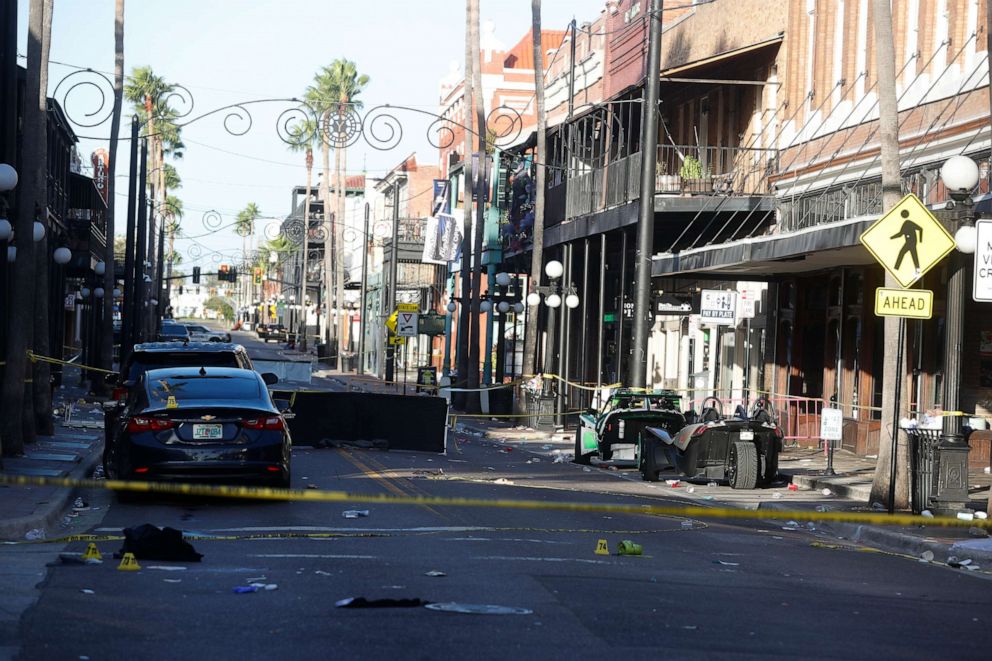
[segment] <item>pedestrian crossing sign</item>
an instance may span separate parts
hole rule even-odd
[[[871,254],[897,281],[904,288],[910,287],[954,249],[955,241],[941,223],[914,194],[908,194],[903,199],[862,234],[859,240]]]

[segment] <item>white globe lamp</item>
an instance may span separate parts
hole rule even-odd
[[[570,309],[574,309],[578,307],[580,303],[579,297],[575,294],[568,294],[565,299],[565,305]]]
[[[450,301],[446,306],[448,311],[452,313],[456,311],[457,307],[457,305],[454,301]]]
[[[489,313],[492,308],[492,304],[489,300],[484,300],[480,302],[480,310],[484,313]]]
[[[519,314],[523,313],[523,312],[525,308],[524,304],[520,302],[516,302],[515,304],[514,302],[513,308],[515,313]]]
[[[966,225],[960,227],[955,234],[955,241],[958,250],[965,254],[974,254],[977,248],[977,227],[970,225]]]
[[[0,192],[6,192],[14,189],[18,182],[18,175],[16,169],[11,165],[4,163],[0,163]]]
[[[45,236],[46,231],[45,226],[42,222],[35,221],[33,225],[33,239],[36,243],[41,241]]]
[[[11,263],[15,262],[16,260],[17,249],[16,246],[8,246],[7,251],[7,261]]]
[[[511,281],[511,276],[507,273],[501,272],[497,273],[495,277],[497,285],[501,287],[506,287],[510,285]]]
[[[96,274],[101,276],[105,274],[106,269],[106,265],[104,261],[98,261],[94,267],[94,271]]]
[[[552,294],[546,298],[546,305],[550,308],[555,309],[561,306],[562,301],[561,297],[557,294]]]
[[[541,299],[540,294],[532,292],[526,297],[527,305],[532,306],[536,306],[540,303]]]
[[[5,241],[9,240],[12,234],[12,226],[10,222],[5,218],[0,218],[0,241]]]
[[[969,194],[977,186],[979,179],[979,167],[971,158],[960,155],[949,158],[940,169],[940,178],[953,198],[960,199]]]
[[[90,296],[91,290],[87,287],[82,287],[80,291],[80,295],[81,294],[83,298],[87,298]]]
[[[72,254],[70,249],[66,247],[58,247],[53,253],[53,258],[56,264],[61,265],[66,265],[71,259]]]
[[[96,298],[100,299],[103,298],[104,294],[105,293],[103,288],[102,287],[98,287],[93,290],[93,294]]]
[[[506,314],[510,309],[510,303],[506,301],[500,301],[497,307],[500,313]]]
[[[546,264],[545,269],[546,275],[553,280],[560,278],[562,276],[564,269],[562,263],[556,260],[552,260]]]

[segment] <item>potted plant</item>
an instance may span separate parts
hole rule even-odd
[[[658,170],[656,176],[656,193],[660,194],[673,193],[679,193],[681,190],[681,183],[680,176],[676,174],[668,174],[668,164],[664,162],[658,163]]]
[[[712,178],[708,167],[704,169],[700,160],[693,156],[689,155],[684,157],[679,174],[681,176],[683,189],[686,193],[706,193],[712,191]]]

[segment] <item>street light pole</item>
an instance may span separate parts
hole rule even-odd
[[[955,414],[960,408],[961,355],[963,340],[963,316],[965,301],[965,273],[962,255],[955,251],[949,256],[945,329],[944,380],[944,411],[952,414],[943,416],[942,433],[937,448],[937,477],[932,501],[934,513],[940,515],[954,515],[968,505],[968,462],[969,446],[963,437],[961,416]],[[963,226],[956,229],[956,242],[962,251],[962,233],[973,229],[972,222],[974,213],[971,192],[978,184],[979,174],[978,166],[971,158],[956,156],[947,160],[941,170],[941,178],[952,199],[964,208]]]
[[[133,348],[134,311],[135,287],[136,282],[135,271],[135,257],[136,209],[135,205],[137,181],[139,130],[138,118],[133,115],[131,123],[129,182],[125,252],[124,287],[124,299],[121,307],[122,319],[120,357],[120,364],[124,366]],[[112,241],[112,237],[108,237],[108,241]]]
[[[147,201],[146,179],[147,175],[147,140],[141,140],[139,167],[140,172],[137,191],[138,203],[135,242],[134,284],[134,295],[131,303],[133,316],[131,329],[132,335],[131,343],[135,344],[141,341],[144,330],[144,284],[146,251]]]

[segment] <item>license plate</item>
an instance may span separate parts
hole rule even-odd
[[[754,432],[750,430],[742,430],[739,435],[740,440],[754,440]]]
[[[222,438],[223,434],[223,425],[219,424],[193,424],[193,436],[194,440],[217,440]]]

